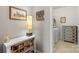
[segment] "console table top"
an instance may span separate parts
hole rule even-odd
[[[33,36],[24,36],[12,39],[10,39],[10,41],[3,44],[6,46],[6,47],[14,45],[23,41],[28,40],[35,37],[35,35],[31,35]]]

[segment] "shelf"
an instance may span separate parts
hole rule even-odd
[[[27,40],[29,41],[25,41],[18,44],[14,45],[11,47],[12,53],[24,53],[30,50],[33,50],[34,44],[33,40]]]
[[[34,47],[33,46],[29,48],[28,48],[24,51],[21,53],[25,53],[29,51],[29,50],[33,50]]]

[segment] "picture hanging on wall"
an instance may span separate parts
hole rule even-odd
[[[36,19],[37,21],[41,21],[44,20],[44,10],[39,10],[41,11],[37,11],[36,14]]]
[[[22,9],[11,6],[9,6],[9,18],[12,20],[27,20],[27,11]]]
[[[60,17],[60,22],[62,23],[66,23],[66,17]]]

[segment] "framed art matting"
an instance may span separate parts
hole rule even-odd
[[[60,17],[60,22],[62,23],[66,23],[66,17]]]
[[[9,18],[12,20],[27,20],[27,11],[22,9],[11,6],[9,6]]]

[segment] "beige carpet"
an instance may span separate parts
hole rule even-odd
[[[74,53],[78,53],[79,51],[79,49],[77,45],[72,43],[62,41],[61,39],[55,46],[54,49],[55,52],[62,53],[72,53],[70,52]]]

